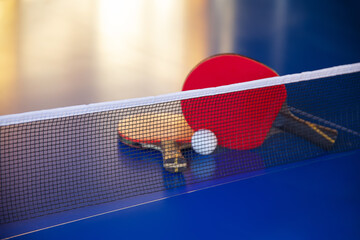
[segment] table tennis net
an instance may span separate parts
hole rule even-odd
[[[360,64],[353,64],[329,69],[256,81],[249,83],[179,93],[142,99],[97,104],[0,117],[0,223],[4,224],[88,206],[110,202],[221,178],[269,169],[281,165],[302,161],[324,155],[354,150],[360,148]],[[163,168],[163,155],[156,149],[138,149],[139,145],[131,146],[118,134],[119,122],[136,115],[148,116],[149,125],[141,125],[145,120],[140,118],[127,124],[130,133],[150,138],[161,136],[164,129],[168,129],[171,134],[185,134],[185,126],[174,124],[173,119],[183,114],[181,101],[192,99],[203,99],[202,105],[192,105],[199,111],[207,111],[215,102],[224,112],[224,118],[219,121],[211,117],[195,120],[202,123],[221,122],[220,128],[229,134],[237,130],[226,121],[231,119],[234,107],[244,108],[256,101],[258,89],[268,89],[285,83],[287,94],[287,103],[292,114],[302,119],[337,131],[337,136],[333,146],[325,148],[293,133],[286,131],[277,125],[267,130],[257,131],[255,135],[245,137],[241,134],[230,140],[226,146],[218,146],[213,153],[206,155],[197,154],[189,144],[180,151],[187,162],[187,169],[181,173],[170,173]],[[232,147],[245,142],[254,140],[265,134],[266,138],[260,145],[238,150]],[[256,124],[250,123],[249,128],[259,128],[269,109],[257,109],[262,118]],[[279,96],[274,93],[260,101],[275,101]],[[162,126],[156,128],[150,124],[158,121],[162,117]],[[248,93],[245,101],[239,93]]]

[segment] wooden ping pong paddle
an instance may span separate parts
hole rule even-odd
[[[286,101],[287,94],[285,84],[267,87],[216,95],[183,100],[181,102],[183,113],[188,123],[194,131],[205,128],[214,132],[218,139],[218,144],[227,148],[241,150],[253,149],[259,146],[273,133],[272,128],[280,129],[297,135],[327,150],[333,146],[337,137],[337,131],[333,129],[303,120],[292,114],[288,108]],[[276,72],[265,65],[254,60],[239,55],[231,54],[225,54],[212,57],[202,62],[193,69],[188,76],[183,86],[183,91],[204,88],[214,87],[278,76]]]
[[[171,172],[183,172],[187,167],[187,162],[180,150],[186,148],[191,148],[191,138],[194,132],[188,124],[182,114],[166,113],[145,113],[143,114],[138,114],[130,116],[120,120],[118,126],[118,132],[120,137],[120,141],[132,147],[141,148],[149,148],[161,151],[163,158],[163,165],[166,171]]]

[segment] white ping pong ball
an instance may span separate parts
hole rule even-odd
[[[192,147],[195,152],[202,155],[206,155],[210,154],[216,149],[217,145],[217,139],[215,134],[211,131],[207,129],[200,129],[194,133],[192,137],[191,142]]]

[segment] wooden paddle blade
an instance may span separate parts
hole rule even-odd
[[[133,142],[154,144],[159,143],[163,141],[174,141],[180,143],[189,143],[194,132],[188,124],[182,114],[166,113],[147,113],[143,114],[138,114],[130,116],[120,120],[118,126],[118,132],[121,137],[125,139],[129,140]]]
[[[181,114],[165,113],[148,113],[146,114],[139,114],[130,116],[121,120],[118,125],[119,139],[124,143],[132,147],[141,148],[149,148],[161,151],[163,158],[163,165],[166,171],[174,173],[179,172],[184,172],[187,168],[187,162],[181,153],[181,149],[189,147],[193,131]]]

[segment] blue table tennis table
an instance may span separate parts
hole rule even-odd
[[[167,196],[159,199],[153,196],[151,201],[145,202],[147,198],[142,198],[142,203],[123,208],[113,202],[107,208],[113,210],[106,212],[106,207],[102,209],[103,213],[85,216],[83,211],[75,210],[53,216],[42,217],[42,222],[32,221],[31,228],[40,228],[44,221],[64,222],[56,226],[49,226],[44,229],[19,236],[15,239],[142,239],[146,238],[155,239],[232,239],[360,239],[360,150],[333,154],[293,164],[284,165],[269,172],[242,177],[234,177],[225,181],[198,186],[192,191],[175,190]],[[26,231],[29,225],[23,225],[19,222],[16,226],[16,232]],[[70,215],[74,221],[66,222]],[[15,229],[8,229],[9,232]]]

